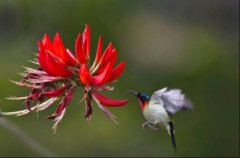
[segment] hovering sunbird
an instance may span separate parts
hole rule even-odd
[[[188,110],[193,108],[192,104],[189,99],[187,99],[180,89],[170,89],[168,90],[165,86],[165,88],[158,90],[151,95],[148,94],[143,92],[138,92],[131,90],[128,91],[133,94],[137,97],[138,100],[144,116],[147,121],[143,124],[143,128],[149,127],[149,128],[157,130],[161,127],[165,127],[171,137],[171,141],[174,148],[177,149],[176,145],[174,133],[175,133],[174,128],[174,124],[172,120],[172,115],[179,111],[180,110],[184,109],[188,109]]]

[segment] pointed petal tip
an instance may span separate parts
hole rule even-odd
[[[78,40],[82,39],[80,38],[82,34],[81,33],[80,31],[77,36],[77,39],[80,39]]]
[[[61,33],[57,32],[56,31],[55,36],[60,36],[60,34]]]
[[[49,37],[47,33],[44,33],[43,39],[48,38],[49,38]]]
[[[48,38],[48,34],[45,33],[42,39],[42,42],[46,42],[49,37]]]
[[[109,50],[111,48],[112,50],[113,44],[111,40],[108,46]]]
[[[126,105],[128,102],[128,100],[120,100],[109,98],[98,92],[94,91],[93,94],[93,95],[103,106],[110,107],[116,107]]]
[[[57,42],[61,41],[61,38],[60,33],[57,32],[54,37],[54,40],[52,41]]]

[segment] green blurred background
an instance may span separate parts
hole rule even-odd
[[[74,43],[78,32],[82,32],[86,23],[91,27],[91,54],[95,54],[98,36],[102,35],[105,48],[111,40],[118,51],[118,62],[126,60],[126,68],[115,87],[114,93],[105,93],[114,98],[129,98],[129,104],[123,107],[109,109],[118,117],[120,125],[116,125],[110,120],[95,106],[91,126],[83,117],[84,106],[77,104],[81,98],[81,92],[75,92],[74,99],[71,103],[55,136],[51,129],[52,122],[43,118],[54,112],[55,106],[39,114],[38,119],[35,113],[21,117],[9,117],[11,121],[22,129],[40,144],[59,156],[193,156],[239,156],[239,8],[239,0],[204,0],[200,1],[194,0],[134,0],[130,1],[124,0],[103,0],[99,1],[79,0],[0,0],[0,90],[1,110],[6,111],[20,110],[24,108],[24,103],[5,100],[4,98],[12,95],[21,96],[27,95],[27,90],[14,85],[7,79],[19,80],[20,76],[16,74],[24,69],[20,65],[33,66],[26,60],[31,60],[37,51],[37,42],[47,32],[52,38],[56,31],[60,33],[66,46],[74,51]],[[172,147],[169,136],[165,130],[158,132],[142,130],[143,116],[135,98],[126,92],[129,89],[151,93],[166,86],[172,88],[180,88],[187,94],[194,104],[194,111],[185,111],[177,113],[174,117],[178,150],[177,154]],[[0,156],[43,156],[32,150],[6,129],[0,126]]]

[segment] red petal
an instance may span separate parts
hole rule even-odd
[[[107,97],[102,94],[95,91],[94,90],[93,95],[103,106],[112,107],[122,106],[128,103],[128,100],[118,100],[110,98]]]
[[[66,87],[60,87],[62,88],[55,89],[51,91],[44,92],[41,94],[45,95],[50,98],[56,97],[64,93],[65,91],[68,87],[69,86],[64,86]]]
[[[108,58],[107,61],[106,59],[107,63],[102,63],[102,64],[96,73],[97,75],[102,73],[104,71],[108,64],[109,63],[112,68],[115,63],[117,58],[117,54],[116,49],[113,49],[111,53],[110,51],[108,54]]]
[[[101,57],[102,47],[102,39],[100,35],[98,43],[97,51],[94,63],[93,65],[95,65],[93,66],[97,65]]]
[[[59,116],[66,107],[70,102],[72,98],[72,90],[69,90],[67,94],[62,101],[61,101],[53,115],[48,118],[53,119],[54,119]]]
[[[110,42],[103,55],[101,60],[101,64],[106,64],[110,58],[112,51],[113,47],[112,42]]]
[[[54,72],[49,66],[47,60],[47,56],[46,51],[42,43],[42,42],[39,41],[38,44],[39,48],[38,46],[38,60],[40,65],[43,70],[49,74],[49,75],[56,76]]]
[[[117,53],[116,49],[113,49],[111,55],[110,60],[111,66],[114,66],[115,63],[117,58]]]
[[[91,76],[87,67],[85,64],[83,64],[80,69],[79,72],[79,76],[82,83],[82,84],[87,85],[89,85],[91,81]]]
[[[87,54],[87,39],[84,39],[83,42],[82,48],[85,55],[85,59],[86,63],[88,62],[89,58],[89,56]]]
[[[83,35],[83,41],[87,40],[86,41],[86,52],[88,59],[90,55],[90,29],[88,25],[86,23],[85,28]]]
[[[117,54],[116,49],[112,49],[114,50],[110,53],[109,54],[109,59],[108,63],[109,63],[112,68],[115,63],[117,59]],[[103,64],[98,70],[96,73],[97,75],[102,73],[106,68],[108,64],[107,63],[103,63]]]
[[[46,49],[47,50],[56,55],[54,47],[52,42],[47,34],[45,34],[42,40],[42,42],[44,46]]]
[[[66,61],[65,56],[65,48],[60,36],[59,33],[56,33],[54,37],[53,45],[56,52],[56,55],[60,58],[65,62]]]
[[[93,76],[91,80],[92,84],[99,86],[103,85],[104,84],[109,80],[111,76],[112,68],[110,64],[110,62],[106,67],[104,71],[100,74],[96,76]]]
[[[47,68],[46,59],[46,55],[45,57],[46,54],[44,49],[45,49],[42,43],[42,42],[39,41],[38,44],[38,61],[42,69],[44,69],[46,71],[45,69]]]
[[[107,60],[105,60],[109,58],[109,54],[111,53],[112,49],[112,43],[110,42],[108,46],[105,50],[102,56],[100,61],[100,65],[101,65],[107,62]]]
[[[122,73],[125,67],[125,63],[123,60],[120,64],[113,69],[111,77],[109,81],[108,82],[112,81],[118,78]]]
[[[53,58],[55,62],[60,63],[63,65],[67,65],[65,63],[62,59],[62,58],[59,57],[54,54],[53,54],[47,50],[45,50],[46,52],[46,54],[48,54]]]
[[[46,54],[46,58],[47,64],[52,75],[54,76],[67,77],[71,77],[72,74],[71,71],[68,70],[63,64],[58,62],[58,64],[56,61],[50,54]]]
[[[55,38],[54,36],[54,41],[53,45],[56,53],[55,53],[57,57],[58,57],[63,60],[63,61],[66,65],[73,66],[77,64],[77,62],[75,58],[71,52],[65,48],[64,44],[63,43],[59,34],[60,33],[56,33]]]
[[[66,56],[67,60],[66,63],[67,65],[72,66],[77,65],[78,62],[77,61],[75,57],[68,48],[67,50],[66,48]]]
[[[108,46],[105,50],[100,60],[97,72],[96,73],[97,75],[102,73],[106,67],[109,62],[108,61],[110,60],[113,46],[112,45],[111,41]]]
[[[80,64],[86,64],[86,55],[83,50],[82,45],[82,38],[80,33],[79,32],[75,45],[75,50],[77,58]]]

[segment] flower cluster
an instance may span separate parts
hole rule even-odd
[[[37,60],[31,61],[39,66],[35,69],[33,68],[25,67],[25,72],[21,74],[23,78],[20,82],[12,81],[14,83],[20,86],[29,88],[30,92],[28,96],[24,97],[10,97],[7,99],[16,100],[25,100],[26,108],[25,110],[10,112],[3,112],[2,115],[14,115],[19,116],[27,114],[34,110],[36,112],[44,110],[59,100],[58,106],[54,113],[47,118],[55,120],[53,128],[55,132],[58,126],[65,113],[67,107],[71,101],[74,90],[79,87],[83,90],[84,95],[82,101],[84,100],[85,104],[85,118],[91,119],[92,111],[92,100],[95,100],[100,109],[111,119],[116,122],[115,117],[106,107],[115,107],[124,105],[129,102],[126,100],[118,100],[106,97],[99,92],[103,90],[112,90],[114,89],[106,84],[114,82],[121,74],[125,66],[124,60],[116,66],[115,65],[117,55],[117,51],[111,42],[103,52],[102,47],[102,39],[100,35],[95,59],[90,66],[90,30],[87,24],[84,31],[84,32],[78,34],[75,45],[75,55],[68,49],[64,45],[58,32],[52,41],[46,33],[42,40],[38,42],[38,49]]]

